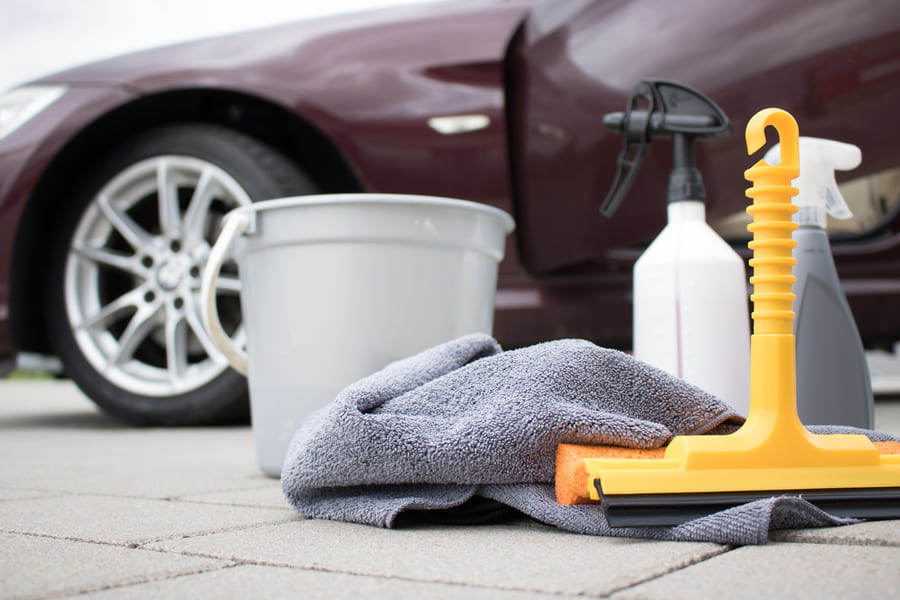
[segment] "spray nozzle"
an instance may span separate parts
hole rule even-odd
[[[629,191],[653,138],[673,137],[674,169],[670,178],[669,202],[687,199],[703,200],[705,195],[701,177],[694,164],[693,142],[695,138],[720,136],[730,133],[731,125],[725,114],[708,98],[696,90],[674,82],[647,79],[642,81],[634,87],[625,112],[610,113],[604,116],[603,123],[606,128],[624,134],[625,145],[618,159],[618,168],[611,188],[601,207],[601,214],[611,217]]]
[[[837,219],[848,219],[852,217],[852,213],[841,195],[835,179],[835,170],[852,170],[861,164],[861,150],[854,145],[821,138],[799,137],[799,158],[800,172],[794,184],[800,190],[793,203],[800,208],[793,219],[801,225],[813,225],[824,228],[827,222],[826,213]],[[765,160],[770,163],[778,162],[781,147],[777,144],[766,153]]]

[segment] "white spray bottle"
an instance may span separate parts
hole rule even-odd
[[[693,141],[697,138],[729,134],[731,127],[726,116],[712,101],[696,91],[676,83],[646,79],[634,88],[628,112],[606,115],[603,125],[626,134],[625,149],[620,157],[617,177],[601,211],[608,217],[625,197],[652,139],[662,137],[672,138],[674,167],[670,176],[668,194],[668,224],[636,262],[633,275],[633,350],[636,358],[665,370],[724,400],[745,416],[749,413],[750,369],[750,332],[747,276],[743,260],[705,221],[705,192],[700,174],[694,165]]]
[[[793,183],[799,190],[793,201],[799,208],[793,219],[799,226],[792,236],[797,245],[792,255],[798,262],[794,269],[795,276],[794,325],[797,347],[797,407],[801,421],[808,425],[845,425],[872,429],[874,408],[870,376],[860,336],[839,280],[825,228],[827,221],[826,213],[837,219],[850,219],[852,215],[836,184],[834,170],[852,170],[861,163],[861,150],[853,145],[820,138],[801,137],[799,147],[800,175]],[[778,164],[778,145],[768,151],[765,161]]]

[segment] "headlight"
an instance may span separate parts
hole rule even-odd
[[[33,85],[14,89],[0,96],[0,140],[6,137],[39,113],[56,100],[66,91],[66,86],[44,85]]]

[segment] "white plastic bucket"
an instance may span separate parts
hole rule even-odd
[[[230,212],[208,259],[202,282],[204,320],[212,338],[236,369],[248,376],[252,422],[259,466],[266,475],[279,476],[289,441],[304,417],[331,401],[342,388],[392,362],[470,332],[491,332],[498,265],[504,254],[505,239],[515,226],[511,217],[499,209],[467,201],[411,195],[349,194],[287,198],[256,203]],[[216,279],[229,250],[237,261],[241,283],[240,296],[247,348],[246,354],[223,332],[216,309]]]

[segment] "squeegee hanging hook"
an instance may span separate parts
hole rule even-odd
[[[778,109],[765,109],[754,115],[748,123],[745,134],[748,154],[752,155],[766,145],[766,132],[768,127],[772,127],[778,135],[780,146],[780,160],[778,164],[771,165],[762,159],[753,166],[785,167],[793,169],[799,169],[799,132],[797,122],[787,113]]]

